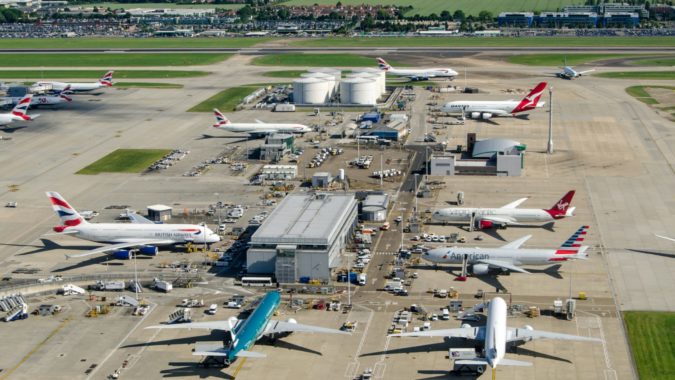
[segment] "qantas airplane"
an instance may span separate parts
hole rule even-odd
[[[113,75],[114,71],[108,71],[103,77],[96,82],[82,83],[68,83],[53,81],[43,81],[35,83],[40,86],[47,85],[51,85],[52,90],[57,91],[62,91],[69,87],[69,90],[75,93],[82,92],[87,92],[95,90],[102,88],[109,87],[113,86]]]
[[[378,67],[390,75],[407,77],[413,80],[428,80],[429,78],[440,77],[444,77],[453,78],[457,76],[457,72],[449,68],[434,68],[412,69],[396,69],[390,65],[382,58],[377,58]]]
[[[516,114],[542,107],[546,103],[539,101],[547,85],[547,82],[541,82],[524,98],[519,101],[514,100],[498,101],[469,101],[461,100],[446,103],[441,109],[442,112],[449,113],[461,113],[463,118],[467,116],[474,119],[482,119],[486,120],[495,117],[500,117],[513,116]]]
[[[138,249],[139,253],[154,256],[158,253],[158,246],[189,243],[209,244],[219,242],[221,237],[204,225],[184,224],[116,223],[89,223],[57,192],[46,192],[53,209],[61,220],[61,225],[52,228],[57,234],[72,235],[81,239],[97,242],[113,243],[81,254],[67,255],[68,258],[75,258],[84,257],[101,253],[107,253],[118,259],[132,259],[132,253],[130,249]]]
[[[67,86],[64,90],[55,92],[54,94],[33,95],[32,100],[29,106],[35,108],[41,106],[51,106],[72,101],[70,88]],[[15,105],[19,103],[22,98],[16,97],[8,97],[10,103]]]
[[[17,104],[10,113],[0,114],[0,126],[7,125],[15,121],[30,121],[35,119],[40,116],[39,114],[31,116],[27,115],[27,111],[30,105],[33,95],[29,94],[20,99]]]
[[[226,332],[225,340],[221,343],[212,344],[206,343],[197,345],[193,351],[193,355],[202,356],[221,357],[224,365],[229,366],[239,357],[248,358],[265,358],[266,354],[250,351],[256,341],[264,336],[272,336],[294,332],[319,333],[352,335],[348,332],[316,326],[300,324],[291,318],[286,321],[272,320],[271,318],[278,308],[281,301],[280,293],[276,291],[270,291],[262,297],[258,305],[246,319],[240,320],[235,317],[231,317],[226,321],[212,321],[151,326],[146,329],[194,329],[217,330]]]
[[[427,337],[458,338],[469,339],[475,341],[482,341],[483,350],[481,355],[471,359],[462,359],[453,361],[458,365],[489,365],[492,370],[492,378],[495,379],[496,369],[498,365],[509,366],[533,366],[531,362],[520,361],[505,358],[507,344],[516,345],[535,340],[543,339],[590,342],[602,342],[602,339],[536,330],[527,324],[521,328],[507,327],[507,304],[501,297],[495,297],[487,304],[487,320],[484,326],[476,327],[466,324],[459,328],[452,329],[430,330],[415,332],[391,334],[390,337]]]
[[[287,133],[302,134],[313,131],[310,127],[301,124],[281,123],[266,123],[256,119],[256,123],[234,123],[227,119],[218,109],[214,109],[214,113],[216,118],[216,122],[213,127],[236,133],[246,133],[255,136],[262,136],[274,133]]]
[[[589,246],[581,245],[584,240],[588,226],[582,226],[557,249],[521,249],[520,246],[530,239],[532,235],[528,235],[497,248],[481,248],[451,247],[431,249],[422,255],[423,259],[434,264],[463,264],[462,275],[458,280],[466,280],[467,266],[473,275],[484,275],[493,273],[516,272],[529,274],[529,272],[519,266],[524,265],[547,265],[570,260],[580,259],[584,260],[588,258],[587,250]]]
[[[515,225],[533,223],[546,223],[572,216],[576,207],[569,207],[575,194],[574,189],[568,192],[549,209],[518,209],[517,207],[529,198],[522,198],[499,208],[447,208],[436,211],[432,214],[432,219],[438,222],[446,223],[449,222],[468,222],[477,228],[482,229],[497,227],[505,228],[510,225]]]

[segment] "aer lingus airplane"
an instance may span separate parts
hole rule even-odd
[[[484,342],[482,355],[472,359],[455,360],[455,364],[462,365],[489,365],[492,369],[492,378],[495,379],[496,369],[499,365],[508,366],[533,366],[531,362],[515,360],[505,358],[507,344],[517,344],[542,339],[591,342],[602,342],[601,339],[551,332],[534,330],[531,326],[527,325],[521,328],[514,328],[506,326],[507,314],[507,304],[501,297],[494,297],[487,306],[487,321],[485,326],[473,327],[467,324],[454,329],[430,330],[406,333],[392,334],[391,337],[424,337],[461,338]]]
[[[212,321],[162,325],[146,327],[152,329],[193,329],[220,330],[226,332],[226,337],[223,343],[210,344],[210,343],[197,344],[192,355],[217,357],[222,358],[224,365],[230,365],[238,358],[265,358],[266,355],[251,350],[256,341],[264,336],[296,332],[338,334],[350,335],[350,333],[339,330],[309,325],[299,324],[292,318],[285,321],[271,320],[281,301],[280,293],[276,291],[271,291],[262,297],[258,305],[246,319],[240,320],[235,317],[231,317],[225,321]]]

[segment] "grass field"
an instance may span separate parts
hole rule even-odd
[[[184,87],[182,84],[164,83],[142,82],[116,82],[114,86],[116,88],[142,88],[165,89],[180,89]]]
[[[278,71],[272,71],[263,73],[263,76],[275,78],[298,78],[302,74],[307,73],[307,70],[280,70]],[[341,70],[342,74],[344,75],[348,74],[352,72],[352,70]]]
[[[659,102],[655,99],[648,93],[647,89],[652,88],[669,89],[675,91],[675,86],[632,86],[625,89],[626,93],[627,93],[637,99],[637,100],[649,105],[659,104]],[[668,106],[667,108],[662,108],[662,110],[668,110]]]
[[[220,62],[228,58],[233,54],[172,53],[159,53],[155,54],[131,53],[108,54],[104,53],[92,54],[39,54],[3,54],[0,60],[0,66],[5,67],[76,67],[95,66],[108,68],[118,66],[174,66],[197,65],[207,65]]]
[[[242,8],[244,4],[180,4],[163,2],[151,3],[124,3],[103,2],[99,3],[83,4],[78,6],[89,7],[96,7],[105,9],[109,8],[114,9],[119,9],[121,8],[126,10],[135,8],[166,9],[201,9],[205,8],[236,9]]]
[[[675,46],[675,38],[669,37],[544,37],[369,37],[359,38],[329,38],[292,41],[291,46],[314,47],[439,47],[596,47],[600,48],[607,47],[636,47],[649,46],[653,47],[666,46]]]
[[[332,67],[377,67],[376,61],[373,57],[369,57],[350,54],[302,54],[304,53],[294,54],[290,53],[288,54],[271,54],[257,57],[251,62],[255,65],[290,66],[309,66]],[[405,66],[393,60],[390,64],[394,66]]]
[[[188,110],[188,112],[211,112],[215,107],[224,112],[229,112],[234,111],[236,106],[240,103],[243,98],[249,95],[255,90],[264,86],[265,85],[257,85],[253,84],[244,86],[230,88],[222,91],[200,103]]]
[[[105,70],[0,70],[0,79],[81,79],[96,80],[100,78],[105,74]],[[120,70],[114,72],[114,79],[147,79],[170,78],[179,78],[196,77],[208,75],[210,72],[200,71],[180,71],[158,70]]]
[[[657,80],[675,80],[675,71],[632,71],[628,72],[604,72],[596,73],[595,76],[606,78],[621,79],[634,79]]]
[[[139,173],[143,171],[156,161],[160,159],[165,155],[172,151],[169,149],[117,149],[104,157],[77,172],[77,174],[93,175],[101,173]]]
[[[675,378],[675,313],[669,312],[654,312],[626,311],[624,317],[633,357],[638,370],[640,379],[659,380],[667,380]]]
[[[498,0],[484,0],[480,1],[470,0],[384,0],[341,0],[342,4],[347,5],[375,4],[407,6],[411,4],[414,8],[405,15],[410,16],[417,14],[424,15],[428,15],[432,13],[440,14],[444,10],[448,10],[451,14],[456,10],[462,10],[468,15],[478,15],[479,11],[486,10],[491,11],[495,16],[504,11],[554,11],[567,5],[578,4],[584,4],[584,0],[523,0],[518,2]],[[336,1],[330,0],[291,0],[282,4],[286,5],[312,5],[316,3],[322,5],[335,5]]]
[[[629,63],[636,66],[675,66],[675,57],[664,57],[644,59],[635,60],[631,60]]]
[[[83,48],[98,49],[102,48],[111,49],[138,48],[180,48],[184,47],[201,48],[243,48],[252,46],[256,44],[270,41],[272,38],[245,37],[201,38],[79,38],[41,38],[21,39],[5,38],[0,40],[0,49],[68,49]]]
[[[526,54],[510,56],[505,60],[510,63],[535,66],[554,66],[558,67],[563,66],[565,61],[570,66],[586,64],[591,62],[605,59],[622,58],[628,58],[640,55],[620,54],[587,54],[583,53],[579,54]]]

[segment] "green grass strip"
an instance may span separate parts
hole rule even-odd
[[[80,37],[76,38],[24,38],[16,39],[10,38],[0,39],[0,49],[73,49],[80,48],[99,49],[150,48],[244,48],[253,46],[257,44],[272,41],[272,38],[244,37],[235,38],[231,37],[197,38],[99,38]],[[129,8],[137,6],[129,3]]]
[[[2,55],[0,61],[0,67],[78,67],[93,66],[109,68],[117,66],[179,66],[208,65],[220,62],[229,58],[233,54],[215,53],[83,53],[56,54],[38,53],[33,54],[11,53]]]
[[[171,152],[171,149],[117,149],[104,157],[82,169],[75,174],[93,175],[101,173],[139,173],[144,171],[152,164],[167,154]]]
[[[180,89],[184,87],[182,84],[164,83],[140,82],[116,82],[114,86],[116,88],[145,88],[168,89]]]
[[[675,80],[675,71],[628,71],[624,72],[603,72],[597,73],[594,75],[603,78],[622,79],[634,79],[657,80]]]
[[[188,112],[211,112],[215,107],[224,112],[228,112],[235,111],[236,106],[247,96],[249,95],[257,89],[266,86],[264,85],[248,85],[244,86],[229,88],[222,91],[200,103],[188,110]]]
[[[286,54],[272,54],[261,56],[256,58],[251,62],[255,65],[284,66],[309,66],[332,67],[377,67],[377,63],[374,57],[369,57],[350,54],[304,54],[288,53]],[[394,61],[389,63],[393,66],[403,66],[399,63]]]
[[[631,351],[636,364],[640,379],[659,380],[669,380],[675,378],[675,313],[669,312],[626,311],[624,315]]]
[[[100,78],[105,74],[106,70],[100,70],[0,70],[0,79],[32,79],[39,80],[62,79],[86,79],[94,81]],[[171,78],[182,78],[206,76],[211,73],[204,71],[154,70],[116,70],[114,74],[114,80],[121,79],[148,79]]]

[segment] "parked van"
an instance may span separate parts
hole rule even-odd
[[[208,310],[207,309],[207,313],[211,315],[215,315],[217,311],[218,307],[218,305],[216,304],[211,304]]]
[[[447,308],[443,308],[445,309],[442,309],[442,317],[440,317],[444,320],[449,320],[450,318],[450,314],[448,309]]]

